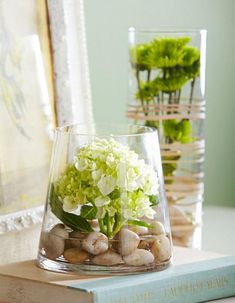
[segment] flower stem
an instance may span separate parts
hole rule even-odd
[[[113,234],[113,237],[117,234],[125,223],[125,221],[120,221],[116,226],[116,227],[113,231],[112,236]]]
[[[109,239],[112,238],[112,230],[111,219],[108,213],[107,214],[107,225],[106,223],[107,229],[107,236]]]
[[[192,104],[193,99],[194,89],[196,78],[194,78],[191,82],[190,99],[189,97],[189,106]],[[191,111],[191,110],[189,107],[188,113],[189,115]]]
[[[139,70],[137,67],[136,72],[136,76],[138,88],[140,96],[140,99],[143,111],[146,117],[148,114],[148,112],[146,112],[144,102],[144,100],[141,87],[140,82]]]
[[[147,72],[147,82],[151,81],[150,80],[151,74],[151,69],[148,69]]]
[[[181,94],[181,89],[179,89],[178,94],[177,100],[177,104],[181,103],[180,102]]]
[[[120,214],[115,214],[115,221],[113,225],[113,229],[112,236],[114,237],[120,230],[125,223],[126,221],[122,219]]]
[[[104,224],[103,219],[98,219],[98,221],[101,233],[107,234],[106,233],[106,229]]]

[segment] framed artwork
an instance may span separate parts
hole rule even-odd
[[[0,237],[4,237],[9,232],[17,232],[40,225],[47,187],[51,149],[53,137],[53,128],[74,123],[93,122],[85,32],[83,0],[26,0],[22,1],[12,0],[1,0],[0,6],[0,111]],[[9,256],[10,261],[20,260],[15,256]],[[39,227],[34,231],[39,235]]]
[[[36,20],[42,21],[42,15],[47,15],[42,10],[42,1],[37,2],[26,0],[19,5],[16,1],[8,1],[2,0],[0,6],[1,37],[0,56],[0,149],[0,215],[17,212],[17,211],[30,208],[41,204],[44,196],[50,157],[52,138],[52,132],[55,122],[53,94],[49,95],[49,87],[51,83],[50,73],[47,73],[50,66],[49,50],[46,52],[46,39],[40,41],[41,31],[39,24],[35,24],[30,17],[39,10],[40,14]],[[23,14],[22,19],[12,15],[15,11],[18,14]],[[43,56],[42,45],[44,50],[44,59]],[[25,22],[20,22],[20,20],[25,20]]]

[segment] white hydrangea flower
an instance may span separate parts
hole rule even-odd
[[[93,180],[97,181],[98,180],[101,178],[102,174],[102,170],[100,169],[96,170],[93,170],[91,174],[92,174],[92,176]]]
[[[102,207],[100,206],[108,205],[110,202],[111,201],[109,197],[106,197],[100,196],[96,198],[95,198],[94,202],[97,207]]]
[[[97,184],[98,187],[101,193],[105,196],[111,193],[114,189],[116,185],[116,181],[113,177],[109,175],[109,176],[102,175],[100,179]]]
[[[150,219],[154,219],[154,217],[155,213],[156,213],[154,209],[150,207],[148,207],[145,212],[145,216]]]
[[[81,171],[85,170],[88,166],[88,160],[85,158],[81,158],[79,159],[75,162],[75,166],[77,170]]]
[[[117,162],[116,172],[117,170],[117,184],[120,188],[124,189],[126,186],[126,182],[127,184],[126,179],[127,181],[126,176],[126,163],[122,160],[120,160],[118,164]]]
[[[66,196],[63,200],[63,210],[67,212],[71,212],[75,210],[76,210],[78,205],[75,203],[74,202],[70,197]]]
[[[113,166],[111,165],[115,164],[115,159],[112,153],[108,154],[108,155],[106,159],[106,164],[109,166]]]
[[[132,219],[133,217],[133,213],[131,209],[124,209],[122,214],[124,218],[128,220],[128,219]]]
[[[159,194],[159,185],[158,178],[156,172],[152,171],[149,166],[146,176],[147,183],[146,181],[143,187],[143,190],[149,195],[155,195]]]

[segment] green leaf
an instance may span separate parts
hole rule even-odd
[[[70,214],[72,213],[63,212],[63,215],[61,219],[62,222],[69,227],[71,227],[74,231],[78,231],[89,232],[93,231],[93,230],[90,225],[87,221],[87,220],[80,216],[81,215]]]
[[[139,220],[128,220],[128,225],[142,226],[145,227],[150,228],[151,226],[151,224],[149,224],[143,221]]]
[[[109,196],[111,200],[114,200],[120,198],[121,195],[120,190],[116,189],[115,190],[111,192],[108,196]]]
[[[144,125],[148,127],[150,127],[158,129],[159,127],[159,121],[149,120],[147,120]]]
[[[94,206],[90,205],[83,205],[81,209],[81,214],[80,212],[81,217],[86,218],[84,219],[92,220],[96,218],[97,210],[98,209]]]
[[[157,196],[155,195],[151,195],[150,197],[149,195],[149,199],[152,207],[153,206],[154,206],[158,204],[159,202],[159,200]]]
[[[63,209],[61,201],[58,198],[56,194],[55,189],[53,184],[51,184],[49,198],[52,213],[62,222],[67,226],[71,228],[75,231],[91,232],[93,230],[87,220],[81,216],[66,212]]]
[[[109,219],[109,215],[107,211],[103,219],[103,223],[107,226]]]

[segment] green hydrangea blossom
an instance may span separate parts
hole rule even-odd
[[[95,210],[96,216],[100,221],[101,229],[105,226],[107,220],[109,220],[111,234],[123,224],[129,220],[135,220],[145,217],[153,219],[155,212],[152,206],[153,197],[159,194],[158,189],[159,185],[156,172],[148,165],[133,151],[129,147],[119,143],[113,139],[96,139],[94,142],[79,149],[73,163],[68,166],[63,174],[54,182],[55,193],[62,205],[64,212],[81,211],[83,205],[88,205]]]

